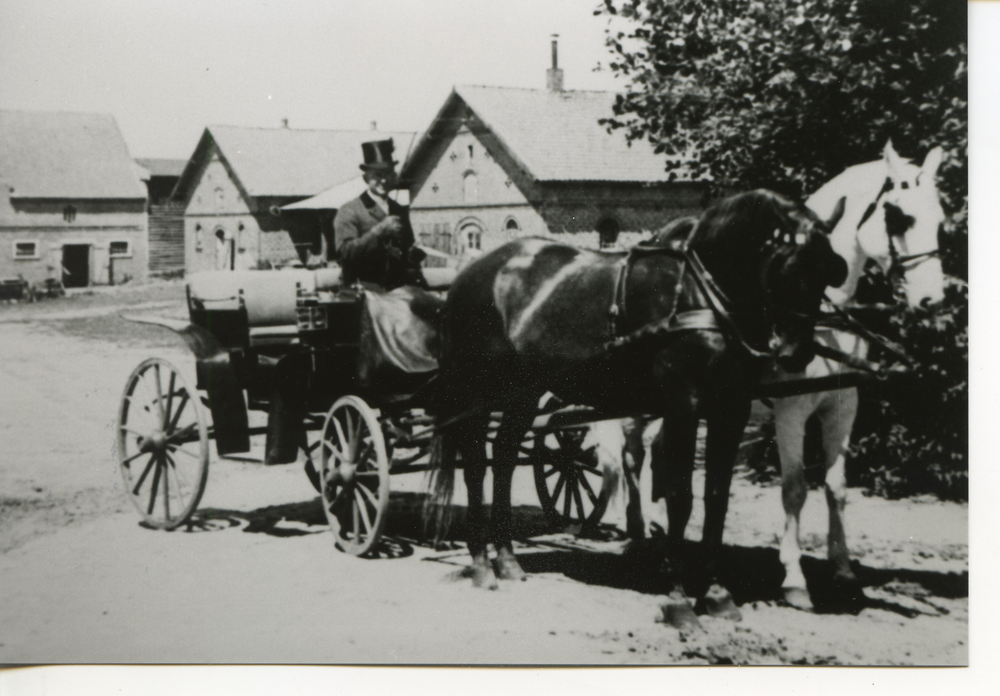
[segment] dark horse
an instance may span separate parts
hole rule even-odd
[[[806,208],[772,192],[760,190],[728,198],[705,211],[686,239],[670,247],[633,249],[629,254],[593,252],[544,239],[526,239],[509,243],[477,259],[459,274],[449,291],[444,313],[438,387],[432,407],[440,427],[430,463],[435,471],[434,498],[444,510],[450,500],[457,453],[461,455],[468,494],[468,540],[474,585],[495,588],[497,579],[523,579],[524,573],[512,552],[511,481],[521,441],[529,429],[543,393],[552,391],[566,403],[589,405],[607,414],[655,414],[675,433],[667,442],[676,455],[694,460],[694,427],[700,417],[708,420],[705,547],[720,547],[733,463],[764,357],[775,357],[790,370],[802,369],[813,358],[812,331],[825,287],[843,283],[847,265],[832,250],[827,237],[836,220],[822,221]],[[482,504],[489,412],[504,413],[492,447],[494,490],[491,528]],[[690,465],[670,468],[687,474],[675,486],[690,488]],[[495,576],[487,555],[487,543],[492,541],[498,556]]]

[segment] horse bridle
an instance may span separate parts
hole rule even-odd
[[[896,274],[903,274],[915,268],[925,261],[940,256],[939,248],[914,254],[900,255],[893,240],[894,235],[886,229],[890,256],[890,266],[886,274],[891,277]],[[874,201],[866,209],[857,226],[856,231],[860,231],[861,227],[868,221],[878,208],[878,204],[882,197],[895,186],[890,176],[886,178]]]

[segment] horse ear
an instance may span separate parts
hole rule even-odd
[[[934,176],[940,166],[943,159],[943,150],[940,145],[928,152],[921,167],[921,173],[930,177]]]
[[[831,233],[834,230],[844,214],[846,205],[846,196],[842,196],[838,201],[830,217],[826,222],[826,224]]]
[[[901,172],[905,162],[895,150],[890,137],[883,151],[884,159],[888,169],[888,176],[895,181],[900,177],[896,176]]]

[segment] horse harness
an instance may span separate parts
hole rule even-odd
[[[755,357],[769,357],[768,353],[755,349],[747,343],[728,310],[731,302],[709,273],[694,250],[689,247],[690,236],[677,244],[669,246],[646,247],[638,246],[631,249],[619,259],[616,284],[611,305],[608,312],[610,340],[602,344],[605,351],[620,348],[643,337],[695,330],[714,331],[728,333],[735,337],[749,354]],[[667,316],[624,335],[618,335],[618,320],[625,315],[626,307],[625,297],[629,271],[635,257],[659,254],[670,256],[680,261],[681,267],[675,288],[673,307]],[[678,302],[683,290],[683,284],[689,268],[699,288],[710,307],[678,312]]]

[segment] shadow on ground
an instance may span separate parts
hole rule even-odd
[[[679,577],[692,595],[707,583],[702,571],[705,567],[698,544],[690,542],[667,558],[664,542],[656,539],[637,545],[628,545],[617,530],[603,526],[593,538],[578,538],[576,529],[555,529],[538,506],[514,507],[514,525],[520,563],[528,574],[555,573],[584,583],[651,594],[668,594],[670,577]],[[901,568],[872,568],[855,561],[851,566],[862,586],[879,594],[878,598],[844,591],[834,581],[832,566],[825,560],[803,555],[802,567],[817,613],[857,613],[866,608],[883,609],[910,618],[922,614],[938,615],[947,611],[929,602],[928,598],[956,599],[968,597],[968,573],[949,573]],[[464,547],[466,509],[455,506],[449,526],[440,535],[425,526],[423,511],[426,495],[421,493],[392,492],[380,543],[370,557],[388,559],[411,557],[416,546],[439,552],[428,560],[463,566],[468,560]],[[208,508],[200,510],[179,532],[203,532],[235,529],[277,537],[291,537],[330,532],[319,498],[243,511]],[[780,601],[784,570],[776,548],[725,546],[720,559],[718,579],[728,588],[737,604]]]

